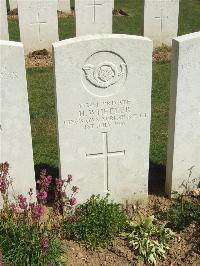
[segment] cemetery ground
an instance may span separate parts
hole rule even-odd
[[[163,47],[154,51],[153,73],[152,96],[152,112],[151,135],[150,160],[149,187],[149,201],[147,205],[139,207],[135,206],[126,206],[126,211],[128,215],[139,221],[139,214],[143,217],[148,217],[154,214],[156,223],[169,225],[175,233],[170,249],[166,251],[166,258],[164,261],[158,260],[158,265],[200,265],[200,231],[199,224],[194,222],[199,221],[199,217],[192,220],[191,213],[176,213],[179,217],[183,214],[185,218],[192,221],[188,225],[183,228],[177,227],[170,221],[167,213],[172,203],[164,194],[167,136],[168,115],[169,107],[170,69],[170,48]],[[33,143],[33,147],[36,176],[39,176],[41,169],[46,168],[49,174],[56,178],[58,177],[58,153],[56,135],[56,126],[53,71],[51,56],[44,51],[39,54],[35,53],[31,57],[26,58],[28,90]],[[108,247],[95,250],[88,249],[77,241],[69,240],[63,240],[63,265],[143,265],[142,260],[138,260],[128,244],[125,237],[118,236],[114,239]],[[115,9],[121,9],[126,12],[129,16],[114,16],[113,25],[113,33],[122,33],[140,35],[142,27],[142,4],[140,0],[135,0],[135,7],[131,1],[116,0],[115,3]],[[180,0],[179,35],[199,31],[200,25],[200,15],[199,0]],[[75,23],[74,16],[59,16],[59,32],[60,40],[73,37],[75,36]],[[20,41],[17,16],[10,16],[9,23],[10,40]],[[197,207],[199,203],[199,197],[186,197],[182,200],[188,204],[193,203]],[[174,209],[178,209],[182,203],[181,198]],[[178,222],[178,217],[174,218]],[[197,216],[200,214],[198,209]]]

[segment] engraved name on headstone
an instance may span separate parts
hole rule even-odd
[[[68,172],[74,176],[74,181],[80,189],[78,196],[79,202],[84,202],[93,194],[105,195],[109,193],[112,199],[121,202],[136,200],[147,198],[148,186],[149,150],[151,106],[151,64],[152,42],[147,38],[124,35],[95,35],[71,39],[53,44],[54,54],[57,113],[61,174],[63,178]]]

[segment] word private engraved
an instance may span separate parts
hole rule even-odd
[[[113,52],[109,51],[100,51],[93,54],[87,58],[83,67],[82,68],[82,83],[84,88],[91,94],[95,96],[105,97],[114,95],[118,93],[122,89],[127,77],[127,65],[124,59],[119,55]]]

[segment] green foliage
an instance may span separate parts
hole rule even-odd
[[[90,248],[94,249],[100,246],[103,247],[109,244],[113,238],[119,234],[123,230],[126,223],[127,218],[124,212],[118,204],[111,202],[109,202],[108,197],[102,198],[98,195],[99,196],[93,196],[84,204],[79,207],[76,212],[80,213],[79,217],[75,223],[74,221],[72,228],[71,228],[73,233],[77,239],[85,244]]]
[[[169,209],[167,213],[168,217],[169,220],[172,227],[179,230],[182,230],[190,225],[190,224],[195,223],[200,223],[200,204],[198,203],[194,203],[190,201],[187,201],[186,198],[185,198],[180,195],[178,195],[178,197],[174,199],[174,201]]]
[[[141,219],[141,222],[139,223],[130,222],[128,228],[127,232],[121,234],[126,237],[128,241],[129,245],[134,251],[137,256],[142,259],[147,263],[151,265],[156,265],[157,258],[164,259],[165,257],[165,253],[168,248],[169,250],[169,245],[168,245],[174,234],[171,230],[163,225],[157,225],[153,223],[154,219],[154,216],[151,216],[145,219]]]
[[[61,243],[59,239],[54,236],[56,235],[51,233],[48,229],[38,225],[34,224],[31,225],[26,223],[22,220],[20,223],[16,223],[16,221],[9,219],[0,219],[0,254],[2,251],[3,257],[3,265],[18,266],[41,266],[48,265],[48,263],[52,263],[49,265],[59,265],[60,258],[61,252]],[[45,245],[49,246],[45,250]]]

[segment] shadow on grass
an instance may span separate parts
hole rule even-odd
[[[164,196],[165,196],[165,188],[166,170],[166,166],[158,164],[150,160],[149,169],[149,177],[148,186],[149,194]]]

